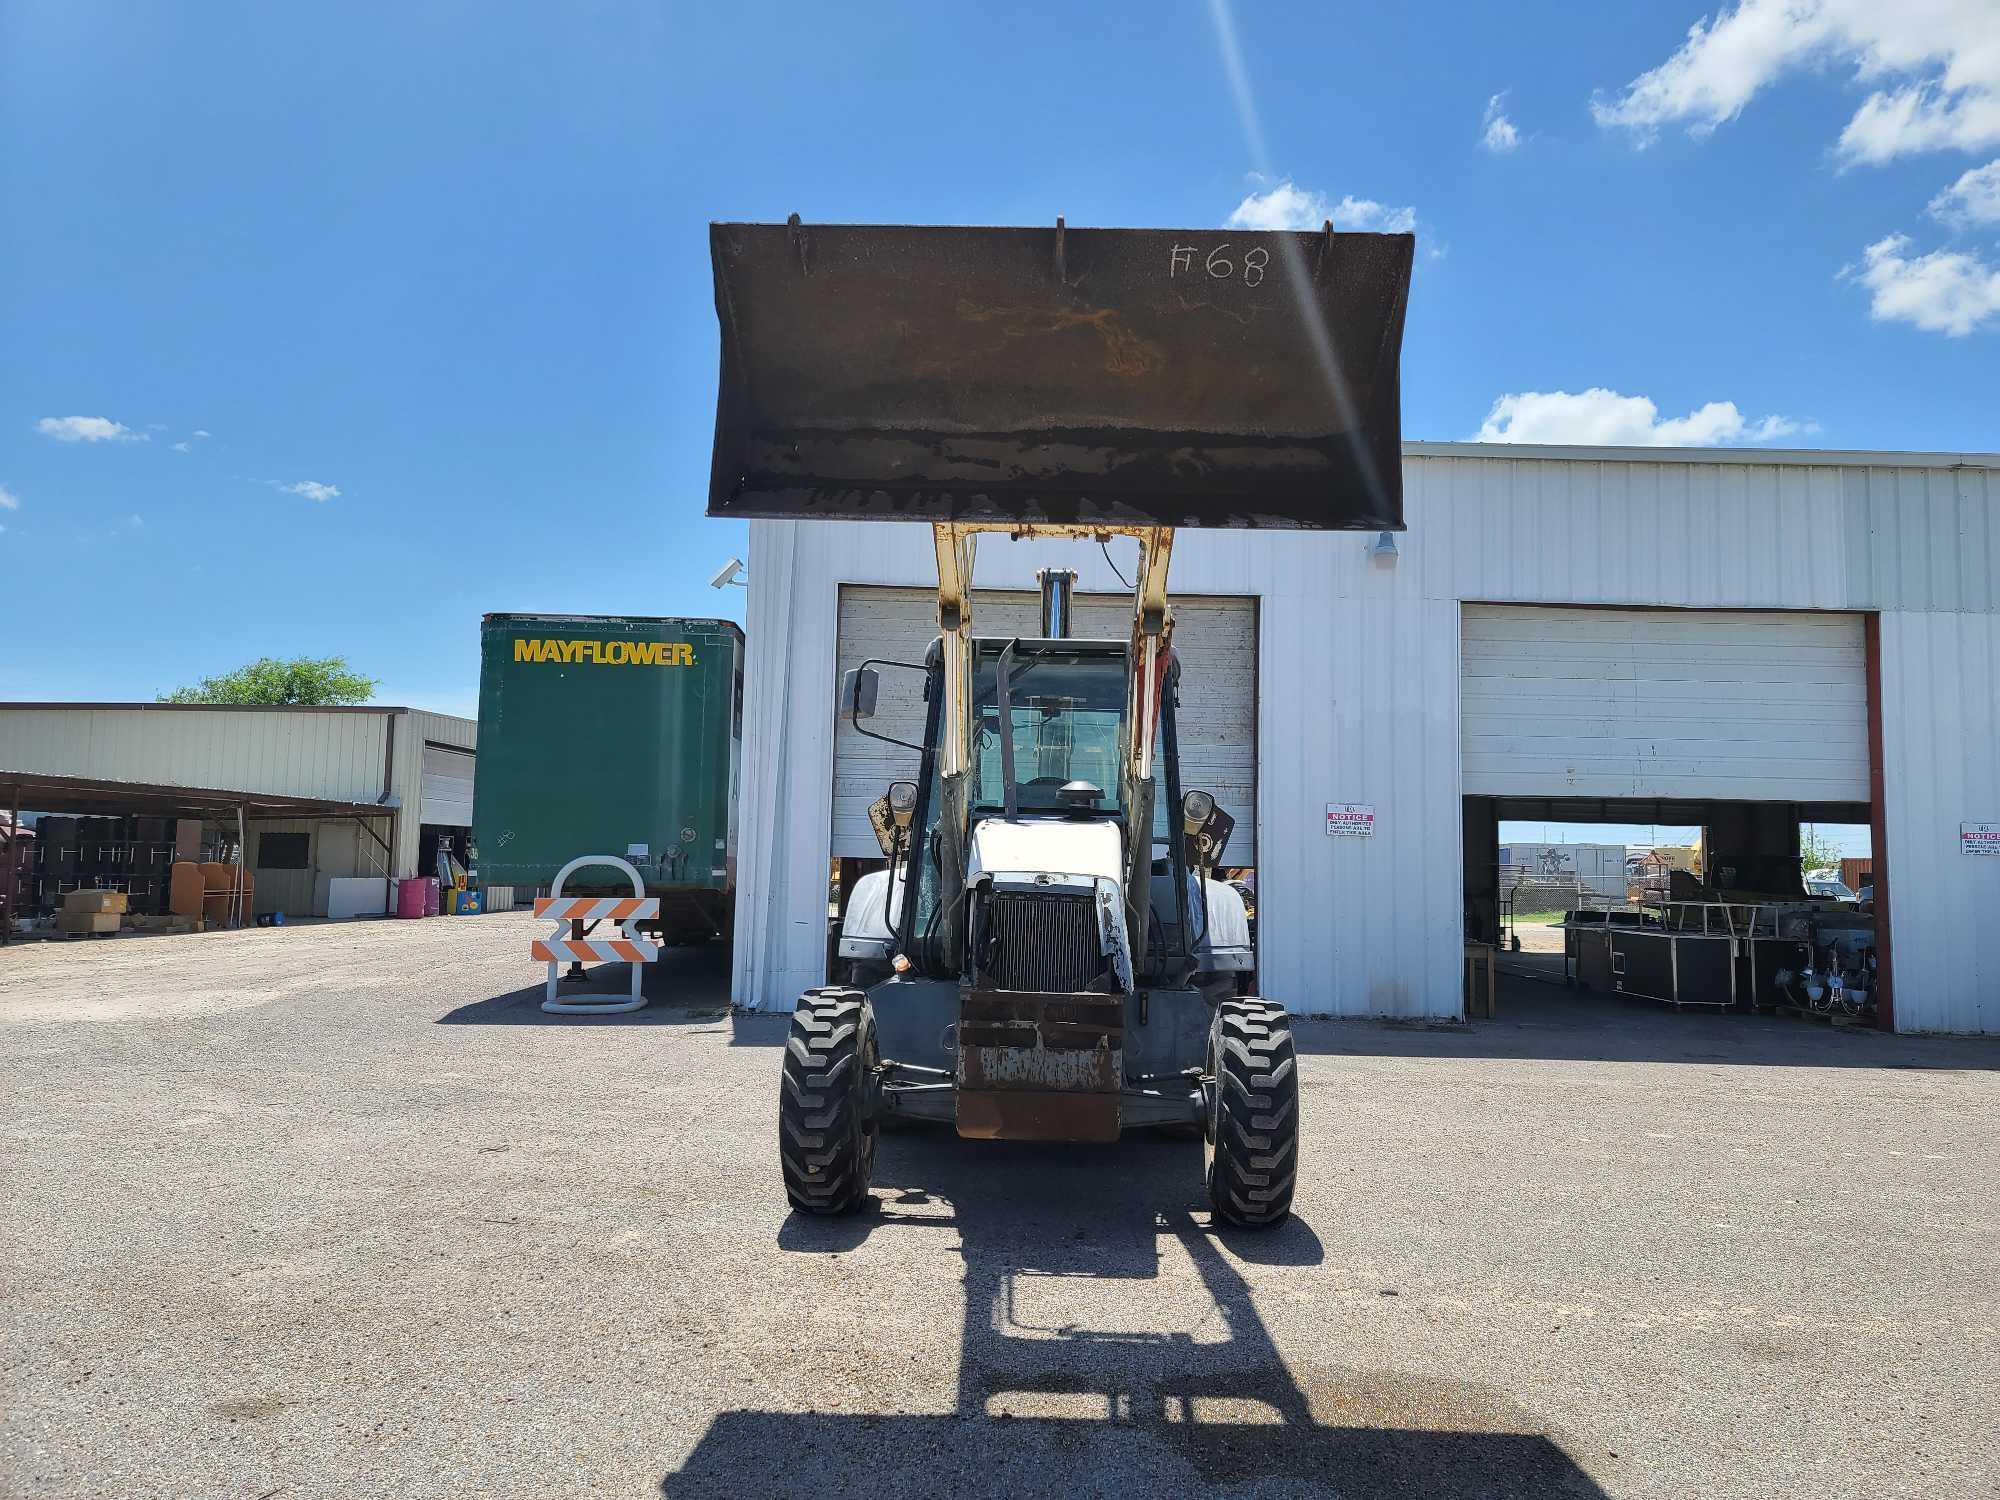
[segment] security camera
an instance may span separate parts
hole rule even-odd
[[[720,589],[738,582],[736,575],[745,567],[741,558],[731,557],[710,580],[710,587]]]

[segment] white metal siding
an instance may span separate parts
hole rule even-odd
[[[1367,538],[1184,533],[1176,542],[1174,596],[1257,596],[1261,678],[1257,701],[1258,786],[1255,819],[1263,987],[1305,1014],[1456,1015],[1460,958],[1457,768],[1457,605],[1427,603],[1410,591],[1410,578],[1366,565]],[[823,982],[826,867],[831,819],[838,586],[848,582],[927,587],[935,576],[928,528],[900,524],[752,523],[743,815],[733,993],[739,1005],[789,1009],[803,987]],[[1095,547],[983,539],[976,576],[992,586],[1029,591],[1038,566],[1077,568],[1080,592],[1110,596],[1123,590]],[[1327,839],[1322,810],[1327,801],[1373,802],[1381,831],[1374,839]],[[1409,610],[1382,610],[1382,599],[1408,590]],[[1130,577],[1130,544],[1120,558]]]
[[[1641,607],[1861,610],[1915,609],[1990,612],[2000,608],[2000,468],[1915,458],[1902,462],[1853,462],[1840,455],[1812,455],[1810,462],[1780,463],[1758,454],[1638,453],[1612,458],[1511,455],[1502,447],[1423,445],[1427,455],[1404,458],[1407,535],[1400,539],[1403,562],[1427,597],[1496,602],[1626,604]]]
[[[421,740],[471,750],[477,748],[477,719],[435,713],[422,710],[409,710],[408,715],[416,735]]]
[[[432,821],[423,810],[424,751],[426,739],[470,748],[476,741],[476,720],[418,710],[393,710],[394,762],[391,794],[400,809],[394,836],[393,874],[399,879],[423,874],[417,867],[422,821]]]
[[[145,783],[288,794],[360,802],[375,802],[383,794],[385,717],[379,713],[143,707],[0,708],[0,768]]]
[[[1253,599],[1200,598],[1175,594],[1175,642],[1183,670],[1178,729],[1183,787],[1211,791],[1237,823],[1226,856],[1231,865],[1255,864],[1256,690],[1256,605]],[[846,671],[868,658],[921,664],[935,635],[935,591],[858,586],[840,589],[835,689]],[[834,856],[867,858],[880,854],[865,811],[893,779],[915,777],[919,761],[917,753],[870,739],[836,714],[832,830]],[[867,727],[916,744],[923,740],[922,674],[883,668],[877,718]],[[973,630],[978,636],[1035,635],[1040,629],[1038,595],[980,590],[974,595]],[[1072,634],[1080,638],[1123,639],[1131,629],[1130,597],[1078,596],[1073,609]],[[829,694],[826,711],[833,715],[836,695]]]
[[[2000,909],[2000,858],[1966,856],[1959,851],[1960,823],[2000,820],[2000,613],[1886,612],[1881,621],[1886,836],[1876,861],[1886,871],[1891,910],[1894,1001],[1898,1029],[2000,1032],[2000,950],[1992,931],[1993,914]]]
[[[1174,591],[1260,598],[1259,799],[1260,938],[1264,987],[1303,1013],[1457,1015],[1461,1011],[1460,601],[1883,612],[1887,854],[1892,870],[1900,1024],[1944,1029],[2000,1029],[1977,925],[1959,911],[1962,882],[1990,906],[1999,874],[1955,855],[1957,821],[1996,796],[1992,614],[2000,604],[2000,470],[1987,458],[1543,451],[1420,443],[1405,451],[1406,532],[1393,567],[1370,562],[1368,536],[1184,531],[1175,542]],[[733,992],[738,1004],[789,1009],[802,987],[822,981],[838,586],[845,582],[928,588],[935,578],[928,528],[880,523],[752,522],[741,858]],[[1029,590],[1037,565],[1077,567],[1084,591],[1121,591],[1094,548],[984,540],[977,577],[988,584]],[[1374,839],[1327,839],[1322,808],[1328,800],[1375,803],[1379,829]],[[1950,812],[1932,777],[1963,783]]]
[[[1870,798],[1864,621],[1853,614],[1613,610],[1466,604],[1461,651],[1464,794],[1865,802]]]
[[[422,750],[422,773],[418,819],[421,824],[471,827],[474,793],[475,760],[472,752],[444,749],[426,744]]]

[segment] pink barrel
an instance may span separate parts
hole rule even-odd
[[[425,914],[425,894],[424,881],[417,879],[404,879],[398,883],[396,915],[400,918],[422,918]]]
[[[434,916],[440,914],[440,883],[438,877],[427,877],[421,883],[424,889],[423,916]]]

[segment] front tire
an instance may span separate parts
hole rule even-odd
[[[1220,1002],[1211,1025],[1207,1066],[1215,1082],[1204,1129],[1207,1188],[1216,1218],[1241,1228],[1271,1228],[1290,1215],[1297,1169],[1299,1112],[1296,1056],[1288,1018],[1282,1006],[1255,996]]]
[[[826,988],[805,991],[795,1010],[784,1061],[779,1114],[779,1154],[787,1197],[798,1210],[820,1215],[850,1214],[868,1201],[878,1137],[871,1099],[879,1056],[870,1002],[862,992],[852,989]]]

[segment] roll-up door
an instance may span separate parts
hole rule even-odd
[[[1236,822],[1225,858],[1230,866],[1255,862],[1257,607],[1254,597],[1174,597],[1175,644],[1182,663],[1179,739],[1183,788],[1209,790]],[[869,658],[921,664],[937,633],[935,593],[929,590],[846,584],[840,589],[838,663],[826,700],[831,715],[843,672]],[[915,778],[919,756],[861,735],[842,720],[835,733],[832,851],[836,857],[880,857],[865,810],[895,778]],[[874,730],[915,743],[923,739],[924,717],[921,674],[884,669]],[[974,630],[981,637],[1039,633],[1039,600],[1033,593],[975,591]],[[1071,633],[1078,638],[1121,639],[1129,635],[1132,605],[1129,596],[1084,595],[1075,600]]]
[[[470,827],[472,823],[475,767],[475,753],[427,744],[423,750],[420,821],[427,824]]]
[[[1468,604],[1463,607],[1461,665],[1463,788],[1467,795],[1866,802],[1870,796],[1863,616],[1853,614],[1609,609]]]

